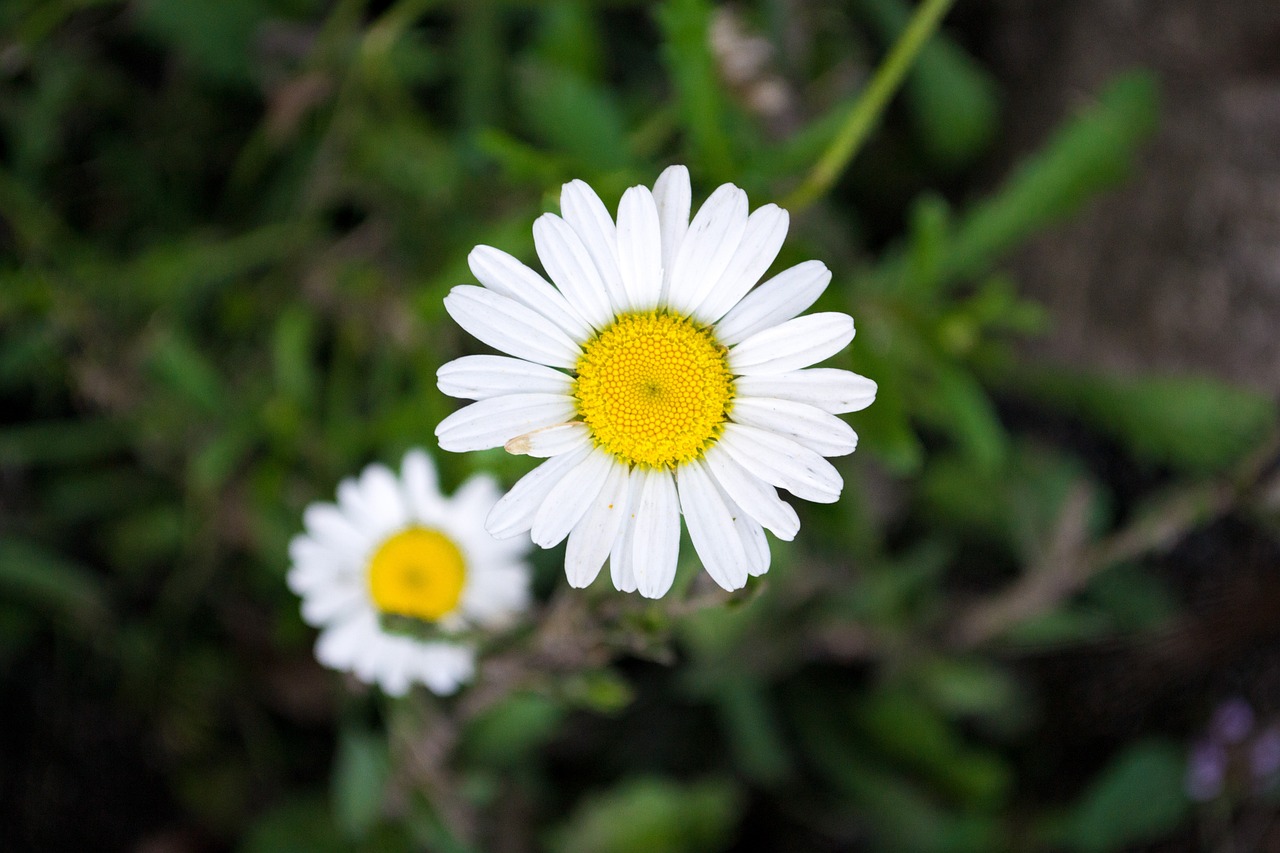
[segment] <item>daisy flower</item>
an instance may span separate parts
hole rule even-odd
[[[419,449],[405,456],[400,479],[384,465],[374,464],[338,485],[337,503],[315,502],[304,510],[305,531],[290,542],[291,567],[286,578],[291,589],[302,598],[301,611],[305,622],[321,629],[315,648],[317,660],[335,670],[351,672],[367,683],[376,683],[389,695],[403,695],[412,683],[422,683],[437,694],[450,694],[475,674],[475,650],[465,637],[469,631],[499,628],[528,604],[529,567],[522,561],[530,548],[525,541],[496,541],[484,531],[484,521],[502,492],[490,476],[473,476],[449,499],[440,493],[432,460]]]
[[[563,186],[560,216],[545,213],[532,226],[536,251],[552,283],[501,250],[479,245],[469,256],[470,269],[483,286],[456,286],[444,300],[449,314],[473,337],[513,357],[482,355],[461,357],[438,370],[439,387],[445,394],[478,401],[447,417],[435,431],[442,449],[468,451],[504,446],[509,452],[548,458],[501,498],[485,525],[499,539],[531,530],[533,542],[546,549],[567,538],[566,575],[575,588],[591,583],[607,558],[616,588],[657,599],[670,588],[676,570],[682,513],[693,545],[714,581],[732,591],[769,569],[770,554],[763,530],[790,541],[800,528],[797,515],[774,487],[811,501],[835,502],[844,483],[826,457],[852,453],[857,435],[835,415],[864,408],[874,400],[875,382],[845,370],[809,367],[843,349],[854,337],[853,319],[839,312],[798,316],[822,294],[832,275],[821,261],[803,262],[754,287],[780,251],[789,223],[787,212],[770,203],[749,214],[746,193],[730,183],[717,188],[691,220],[688,170],[675,165],[663,172],[653,188],[634,186],[622,195],[615,221],[592,189],[578,179]]]

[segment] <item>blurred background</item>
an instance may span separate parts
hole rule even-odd
[[[173,853],[301,851],[1280,851],[1280,444],[1280,7],[1271,0],[958,0],[858,155],[817,198],[802,189],[914,9],[909,0],[670,0],[658,4],[619,0],[8,0],[0,6],[0,849]],[[525,625],[490,648],[478,683],[457,698],[392,701],[320,667],[284,576],[302,508],[374,459],[394,464],[457,405],[435,390],[435,368],[476,346],[442,312],[447,288],[472,280],[464,258],[480,242],[534,261],[530,224],[572,177],[588,180],[609,204],[674,161],[690,166],[696,204],[725,180],[792,209],[792,232],[777,267],[818,257],[835,273],[819,308],[851,312],[861,334],[831,363],[875,378],[878,402],[848,418],[862,438],[857,454],[836,461],[848,485],[838,505],[797,505],[804,526],[795,543],[772,542],[774,569],[740,595],[718,595],[684,546],[677,592],[659,603],[563,583],[560,550],[536,554],[538,607]],[[479,469],[514,482],[530,463],[498,452],[438,456],[448,487]]]

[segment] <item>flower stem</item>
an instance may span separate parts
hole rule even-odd
[[[891,50],[879,66],[827,149],[801,184],[794,189],[781,205],[794,213],[803,209],[828,191],[855,156],[923,47],[936,30],[940,22],[955,0],[923,0]]]

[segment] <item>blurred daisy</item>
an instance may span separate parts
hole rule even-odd
[[[467,356],[447,364],[437,373],[443,393],[479,401],[446,418],[435,430],[443,449],[460,452],[503,446],[510,452],[550,458],[516,484],[489,514],[487,529],[498,538],[531,530],[533,542],[547,549],[567,538],[566,573],[571,586],[589,585],[608,557],[615,586],[653,598],[664,595],[675,577],[682,512],[695,548],[714,581],[732,591],[768,569],[770,557],[763,529],[789,541],[798,531],[799,519],[774,486],[806,500],[835,502],[844,483],[826,458],[855,450],[855,432],[834,415],[863,409],[875,399],[876,383],[846,370],[805,369],[843,349],[854,337],[853,319],[839,312],[798,316],[822,294],[832,275],[821,261],[805,261],[754,287],[780,251],[788,226],[788,213],[771,203],[748,215],[747,194],[730,183],[717,188],[691,220],[688,170],[673,165],[652,188],[632,187],[621,197],[616,223],[592,189],[582,181],[567,183],[561,195],[561,216],[546,213],[533,224],[534,245],[552,283],[497,248],[478,246],[468,259],[480,286],[456,286],[444,301],[449,314],[474,337],[512,356]]]
[[[377,683],[387,694],[402,695],[416,681],[438,694],[449,694],[474,676],[475,652],[465,635],[474,630],[498,628],[527,606],[529,567],[521,561],[528,551],[527,542],[495,540],[484,531],[484,520],[501,494],[493,478],[473,476],[449,499],[440,494],[432,461],[417,449],[405,455],[399,480],[384,464],[369,465],[358,479],[348,478],[338,485],[337,503],[314,503],[304,511],[305,531],[290,542],[292,566],[286,578],[291,589],[302,598],[301,612],[306,623],[321,628],[315,651],[318,661],[333,669],[351,672],[366,683]]]

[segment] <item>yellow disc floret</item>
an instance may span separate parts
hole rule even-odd
[[[721,434],[733,400],[732,376],[727,365],[727,351],[708,330],[681,316],[667,313],[649,312],[622,315],[585,344],[577,364],[576,397],[578,408],[596,444],[624,462],[652,467],[673,467],[699,457]]]
[[[433,621],[455,610],[460,598],[466,575],[464,557],[453,541],[439,531],[420,527],[410,527],[388,538],[373,554],[368,569],[368,581],[373,602],[382,613]]]

